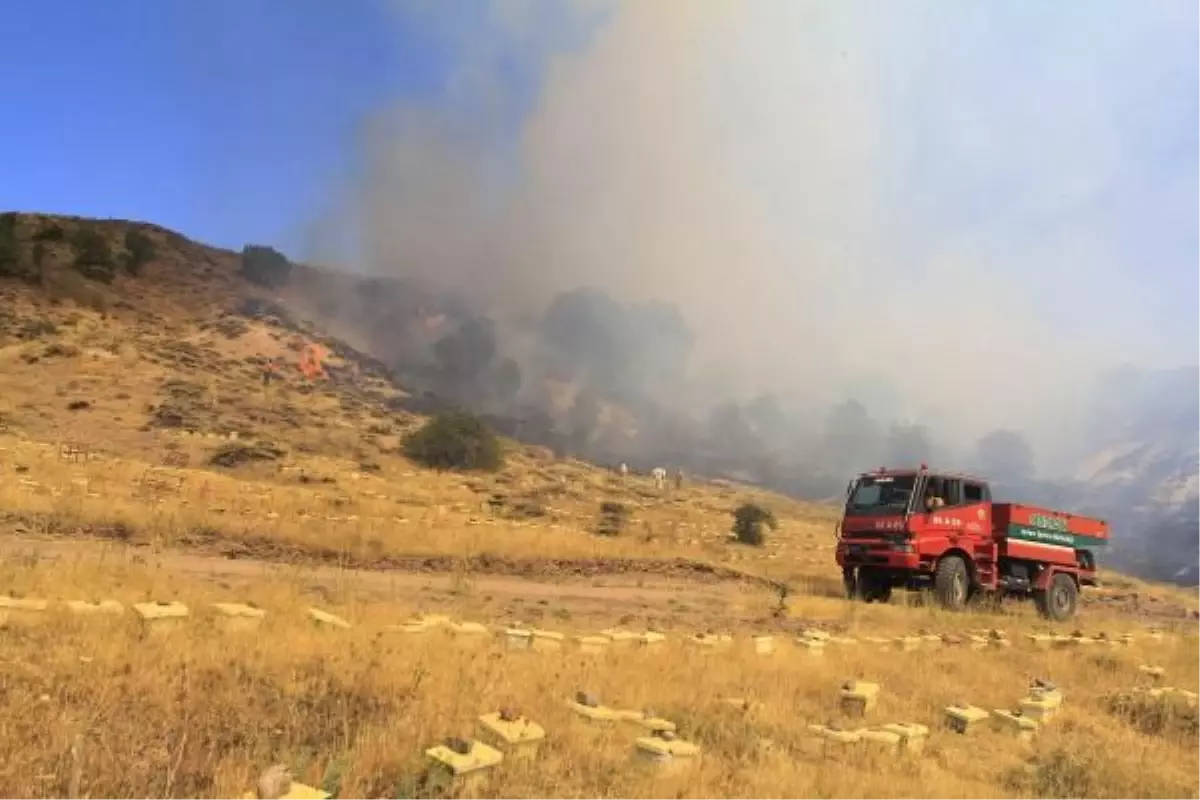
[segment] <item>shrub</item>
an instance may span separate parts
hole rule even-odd
[[[777,528],[776,518],[772,512],[754,503],[745,503],[735,510],[734,517],[733,532],[739,542],[754,546],[761,546],[765,540],[765,535],[763,529],[764,524],[773,531]]]
[[[129,273],[136,276],[140,273],[142,267],[154,258],[156,254],[153,242],[141,231],[132,228],[127,230],[124,237],[125,257],[125,267]]]
[[[611,501],[605,501],[600,504],[600,516],[597,531],[600,535],[613,536],[620,534],[625,527],[628,520],[628,508],[622,504]]]
[[[65,240],[65,234],[61,226],[56,223],[50,223],[50,224],[36,232],[33,237],[34,240],[40,242],[60,242]]]
[[[71,241],[76,253],[74,265],[76,270],[86,278],[110,284],[114,275],[114,263],[112,253],[107,239],[97,231],[89,227],[81,227],[73,236]]]
[[[253,283],[272,288],[283,286],[288,280],[293,264],[282,254],[269,246],[247,245],[242,250],[241,275]]]
[[[19,273],[20,261],[20,254],[16,231],[17,223],[17,214],[11,213],[0,214],[0,275],[15,275]]]
[[[415,462],[437,470],[475,470],[494,471],[503,465],[503,452],[499,441],[494,432],[478,418],[468,412],[455,410],[439,413],[427,421],[425,425],[405,437],[402,447],[404,455]]]

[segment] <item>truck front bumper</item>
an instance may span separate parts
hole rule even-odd
[[[890,543],[848,543],[842,540],[836,547],[835,555],[838,565],[844,569],[863,567],[902,571],[907,570],[918,570],[922,564],[919,554],[910,550],[902,550]]]

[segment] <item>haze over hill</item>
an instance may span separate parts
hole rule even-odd
[[[723,2],[697,6],[684,15],[650,4],[580,4],[567,19],[542,20],[520,4],[493,6],[488,22],[463,30],[456,9],[402,5],[402,14],[438,28],[456,65],[455,80],[440,104],[400,104],[374,115],[334,229],[354,245],[352,269],[433,279],[497,322],[497,341],[524,366],[570,363],[566,378],[620,400],[641,420],[650,406],[699,421],[671,438],[685,446],[587,442],[596,454],[694,459],[812,496],[836,493],[849,472],[880,462],[927,460],[987,472],[1015,492],[1112,518],[1120,533],[1117,562],[1186,577],[1196,558],[1193,518],[1196,495],[1197,150],[1195,8],[1179,4],[1138,10],[1116,4],[1026,12],[997,5],[966,5],[921,15],[921,3],[821,5],[765,2],[748,15]],[[492,72],[518,43],[534,51],[521,62],[542,71],[529,100]],[[595,286],[621,304],[668,301],[656,336],[600,294],[558,302],[579,286]],[[563,307],[551,350],[522,323]],[[607,344],[570,350],[573,339]]]
[[[1090,398],[1093,376],[1126,362],[1157,369],[1195,363],[1196,175],[1178,160],[1194,160],[1195,129],[1181,114],[1195,107],[1194,42],[1184,34],[1195,10],[1166,5],[1144,13],[1109,4],[1079,15],[1065,8],[1028,17],[1002,6],[963,6],[929,17],[902,3],[888,6],[765,3],[748,15],[725,3],[703,4],[683,15],[647,4],[598,4],[566,24],[498,5],[490,22],[462,31],[454,8],[402,7],[430,24],[443,23],[458,72],[442,102],[385,109],[371,119],[336,232],[356,231],[354,268],[378,274],[423,275],[445,283],[500,320],[540,311],[560,291],[595,285],[625,303],[660,298],[678,306],[694,335],[687,388],[666,387],[675,404],[706,411],[716,397],[743,400],[767,390],[798,406],[825,406],[856,395],[878,416],[927,424],[954,446],[998,428],[1019,428],[1033,440],[1039,465],[1070,471],[1060,454],[1078,444],[1058,419]],[[529,102],[486,76],[519,42],[547,55]],[[1014,65],[1007,42],[1033,24],[1042,32]],[[1170,112],[1132,116],[1126,110],[1150,97]],[[1143,281],[1147,260],[1166,281]]]
[[[148,426],[249,431],[269,420],[302,430],[319,423],[290,404],[239,410],[234,384],[219,388],[270,357],[297,358],[298,336],[327,342],[340,361],[331,371],[341,389],[357,388],[337,402],[344,409],[366,408],[362,402],[421,414],[458,404],[483,414],[500,432],[568,454],[609,463],[626,460],[645,469],[660,464],[762,484],[801,499],[820,500],[835,496],[851,472],[870,464],[959,459],[994,479],[998,496],[1110,517],[1118,531],[1111,563],[1146,576],[1191,582],[1196,559],[1196,456],[1177,435],[1195,404],[1196,370],[1142,374],[1128,370],[1116,376],[1124,390],[1108,392],[1094,414],[1104,433],[1094,434],[1097,448],[1075,477],[1038,477],[1026,439],[1014,431],[998,430],[982,438],[974,452],[937,451],[922,427],[897,425],[885,428],[854,400],[843,403],[815,422],[786,414],[767,394],[745,405],[725,403],[703,420],[623,387],[630,364],[686,329],[652,325],[673,317],[660,307],[625,307],[597,291],[563,293],[529,331],[534,348],[511,359],[499,348],[490,321],[416,280],[362,279],[278,260],[279,273],[245,272],[250,260],[194,243],[172,232],[137,223],[0,214],[0,282],[10,304],[9,333],[0,343],[32,365],[40,358],[24,341],[47,339],[46,359],[77,356],[79,347],[56,340],[53,318],[39,322],[39,311],[66,301],[111,312],[118,332],[113,352],[148,351],[141,383],[164,399],[151,405]],[[344,306],[327,307],[331,292],[361,298],[355,318],[341,316]],[[74,430],[78,427],[28,397],[19,406]],[[146,340],[148,322],[175,332],[178,345]],[[88,426],[72,435],[122,437],[131,420],[110,431]],[[165,373],[148,363],[203,367],[203,375]],[[287,333],[249,330],[241,320],[274,320]],[[228,391],[230,406],[220,413],[202,398]],[[626,326],[639,326],[636,339],[622,338]],[[337,425],[377,427],[362,419]]]

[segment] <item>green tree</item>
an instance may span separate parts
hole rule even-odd
[[[79,228],[72,237],[71,242],[75,252],[74,268],[86,278],[110,284],[114,276],[114,261],[111,249],[107,238],[94,228],[85,225]]]
[[[492,430],[476,416],[468,412],[455,410],[437,414],[428,420],[422,427],[405,437],[402,447],[404,455],[415,462],[437,470],[468,470],[495,471],[503,465],[503,451],[500,441]]]
[[[0,214],[0,275],[15,275],[19,272],[20,260],[20,254],[16,228],[17,224],[17,214],[11,213]]]
[[[277,288],[287,284],[293,265],[283,254],[268,246],[254,245],[244,245],[242,253],[241,275],[253,283],[270,288]]]
[[[153,259],[156,254],[154,243],[142,232],[134,228],[129,228],[124,235],[125,259],[125,266],[128,272],[135,276],[139,274],[143,266]]]
[[[771,511],[753,503],[744,503],[735,510],[734,517],[733,532],[739,542],[753,546],[762,546],[765,541],[764,525],[773,531],[777,529],[777,520]]]

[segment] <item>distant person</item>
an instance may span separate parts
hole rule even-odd
[[[655,483],[656,488],[661,490],[661,489],[665,488],[665,484],[667,475],[667,471],[661,467],[655,467],[651,473]]]
[[[681,490],[683,485],[684,479],[684,474],[682,468],[677,468],[675,472],[674,477],[675,486],[676,490]]]
[[[278,374],[278,365],[275,358],[269,358],[263,368],[263,387],[266,389]]]

